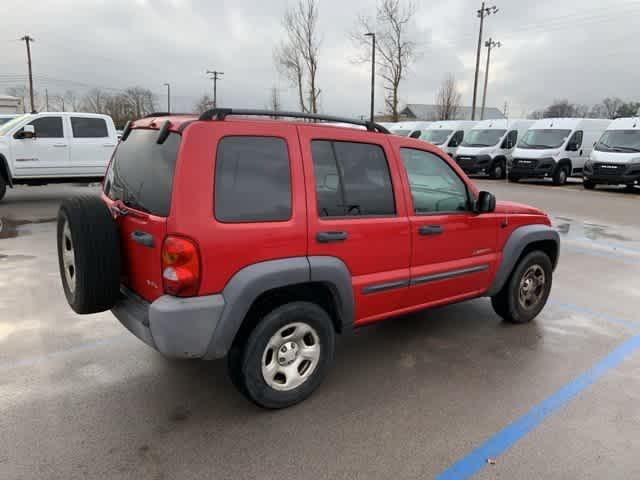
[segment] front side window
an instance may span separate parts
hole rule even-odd
[[[71,123],[73,135],[74,138],[100,138],[109,137],[106,122],[103,118],[78,117],[71,117]]]
[[[407,148],[401,148],[401,157],[409,180],[415,213],[420,214],[440,212],[455,212],[468,210],[468,195],[466,185],[445,160],[434,154],[425,151]]]
[[[395,214],[395,205],[391,180],[387,160],[382,147],[377,145],[351,142],[316,140],[311,144],[316,188],[318,213],[320,217],[365,216],[390,216]]]
[[[42,117],[36,119],[29,123],[29,125],[33,125],[35,130],[35,138],[64,138],[63,129],[62,117]]]
[[[579,150],[582,144],[583,136],[583,132],[581,131],[576,131],[571,137],[569,141],[567,143],[567,149],[571,148],[571,149],[575,151]]]
[[[631,153],[640,152],[640,130],[609,130],[604,132],[604,133],[595,147],[595,150],[599,151],[612,152]]]
[[[448,139],[452,132],[452,130],[436,129],[426,130],[421,134],[420,139],[435,145],[440,145],[444,143]]]
[[[517,138],[518,132],[515,130],[511,130],[507,135],[504,140],[502,145],[501,148],[506,149],[510,149],[514,147],[517,143]]]
[[[222,139],[218,145],[215,170],[215,218],[222,222],[238,223],[245,222],[285,221],[291,217],[292,210],[291,191],[291,178],[288,149],[285,140],[276,137],[230,136]]]
[[[572,130],[544,129],[528,130],[527,132],[518,145],[519,148],[532,149],[544,149],[557,148],[564,144]]]
[[[461,146],[466,147],[487,147],[497,145],[507,131],[503,129],[479,129],[477,130],[470,130],[467,134]]]
[[[464,132],[462,131],[457,131],[452,138],[448,145],[450,147],[457,147],[462,143],[464,136]]]

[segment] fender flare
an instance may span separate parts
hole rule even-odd
[[[228,352],[251,306],[260,295],[270,290],[287,286],[312,282],[322,282],[328,285],[332,292],[336,301],[343,331],[349,331],[353,326],[354,306],[351,276],[345,264],[336,257],[297,257],[260,262],[243,268],[233,275],[222,291],[225,307],[218,321],[206,352],[205,359],[221,358]]]
[[[0,154],[0,174],[5,180],[9,187],[13,188],[12,174],[7,161],[4,155]]]
[[[525,248],[532,243],[542,241],[552,241],[556,244],[558,254],[553,265],[554,271],[556,266],[560,251],[560,238],[558,232],[549,226],[540,224],[522,226],[514,230],[505,244],[502,253],[502,259],[498,268],[492,284],[485,296],[495,296],[503,287]]]

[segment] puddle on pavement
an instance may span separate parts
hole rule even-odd
[[[611,226],[588,222],[579,221],[568,217],[557,216],[552,218],[553,227],[558,231],[563,238],[583,243],[589,243],[593,245],[605,246],[609,248],[640,254],[640,229],[626,226]]]
[[[54,218],[45,218],[29,220],[25,220],[8,218],[0,218],[0,239],[14,238],[24,234],[30,233],[28,228],[23,228],[30,225],[34,225],[55,222],[57,218],[53,217]]]
[[[10,262],[17,261],[28,260],[36,258],[35,256],[31,255],[20,255],[22,254],[12,255],[0,254],[0,264]]]

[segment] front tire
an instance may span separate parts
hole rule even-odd
[[[557,168],[553,174],[553,185],[560,186],[566,184],[569,174],[569,170],[567,166],[564,165]]]
[[[511,323],[520,324],[527,323],[537,316],[546,304],[551,290],[553,270],[550,258],[543,251],[534,251],[529,253],[519,261],[506,283],[500,292],[492,298],[492,304],[494,311],[506,321]]]
[[[294,405],[306,399],[320,385],[333,361],[335,346],[335,333],[332,321],[326,311],[314,303],[306,302],[293,302],[278,307],[262,318],[244,342],[240,342],[235,348],[239,349],[228,358],[229,374],[235,386],[250,400],[262,408],[279,409]]]
[[[490,169],[489,174],[492,179],[503,179],[505,176],[505,165],[503,161],[502,160],[498,160],[493,163],[493,164]]]
[[[585,179],[583,179],[583,185],[584,189],[589,190],[594,190],[597,184],[591,180]]]
[[[0,174],[0,201],[3,199],[6,194],[7,186],[7,184],[1,173]]]
[[[508,178],[509,182],[514,183],[518,183],[520,181],[520,177],[512,175],[509,175]]]

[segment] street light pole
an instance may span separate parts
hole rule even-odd
[[[170,113],[171,113],[171,103],[170,84],[168,83],[164,83],[164,87],[165,85],[167,88],[167,112]]]
[[[370,121],[374,123],[374,114],[375,92],[375,64],[376,42],[376,34],[372,32],[369,32],[364,35],[366,36],[370,36],[372,40],[372,45],[371,76],[371,87],[370,114]]]
[[[492,48],[501,48],[501,42],[496,42],[491,38],[484,44],[487,48],[487,60],[485,72],[484,87],[482,102],[480,120],[483,120],[485,111],[486,99],[487,88],[489,72],[490,60],[491,52]]]
[[[34,39],[28,35],[24,35],[20,40],[26,42],[27,54],[28,65],[29,83],[29,88],[31,109],[32,113],[35,113],[34,98],[33,86],[32,67],[30,47],[30,42],[34,42]]]
[[[477,49],[476,67],[475,69],[473,93],[472,112],[471,120],[475,120],[475,116],[477,100],[477,90],[479,70],[482,42],[484,18],[489,15],[497,13],[500,10],[495,6],[485,7],[485,3],[483,0],[480,10],[477,11],[477,15],[480,19],[480,25]]]

